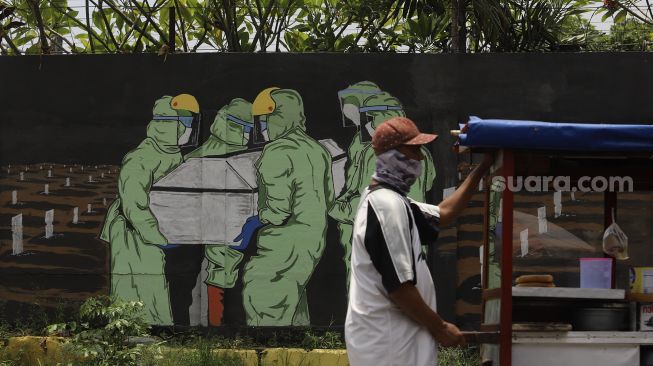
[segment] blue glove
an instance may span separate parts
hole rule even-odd
[[[232,240],[235,242],[241,241],[240,245],[236,246],[232,246],[231,248],[242,251],[247,248],[255,233],[258,229],[264,225],[259,219],[258,215],[248,218],[242,227],[241,232],[237,237]]]
[[[159,248],[163,250],[176,248],[179,247],[179,244],[168,244],[166,245],[157,245]]]

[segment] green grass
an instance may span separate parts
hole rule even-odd
[[[480,355],[477,347],[456,347],[454,348],[439,348],[438,366],[480,366]]]
[[[144,346],[141,353],[135,363],[135,365],[142,366],[240,366],[244,364],[238,357],[234,356],[220,355],[213,351],[214,347],[210,341],[200,341],[190,347],[163,347],[159,345]],[[27,353],[20,353],[11,357],[7,356],[0,348],[0,366],[97,366],[97,362],[93,359],[80,360],[79,356],[64,352],[62,359],[56,360],[40,360]]]
[[[221,355],[213,352],[214,346],[212,342],[205,340],[199,340],[192,348],[187,346],[185,347],[164,348],[159,346],[151,346],[146,348],[143,353],[139,365],[142,366],[222,366],[240,366],[244,364],[238,357]]]

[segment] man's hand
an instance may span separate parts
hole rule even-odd
[[[493,153],[485,153],[483,160],[468,176],[465,180],[454,193],[438,205],[440,209],[440,226],[445,227],[454,223],[455,220],[467,206],[474,192],[476,192],[479,182],[483,176],[487,173],[494,162],[495,159]]]
[[[395,290],[389,294],[394,303],[409,317],[421,325],[428,329],[430,334],[441,344],[446,347],[461,345],[465,344],[465,340],[459,329],[453,324],[443,321],[423,300],[417,289],[409,281],[402,284]]]
[[[441,345],[445,347],[450,347],[464,345],[465,343],[465,339],[463,335],[460,331],[458,327],[451,323],[445,322],[444,321],[445,327],[439,331],[432,335],[439,343]]]

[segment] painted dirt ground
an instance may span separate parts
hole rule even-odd
[[[63,303],[82,301],[89,296],[108,293],[108,245],[98,238],[107,208],[116,196],[117,189],[116,182],[118,168],[114,166],[84,166],[76,164],[65,164],[44,163],[38,164],[3,165],[0,176],[0,263],[0,299],[51,307]],[[11,218],[19,214],[23,214],[23,253],[16,255],[12,254]],[[45,211],[54,209],[54,237],[45,239]],[[73,224],[73,209],[78,206],[78,222]],[[17,190],[17,204],[12,205],[12,193]],[[49,185],[49,194],[44,194],[45,184]],[[65,186],[66,178],[70,178],[70,187]],[[25,180],[19,180],[21,171]]]

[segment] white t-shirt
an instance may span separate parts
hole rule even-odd
[[[349,302],[345,327],[345,336],[349,361],[352,366],[383,366],[387,365],[408,366],[435,366],[437,361],[437,344],[427,329],[408,317],[390,299],[389,294],[401,284],[412,281],[427,305],[436,312],[436,297],[434,285],[422,249],[416,221],[410,206],[419,209],[429,221],[435,224],[439,223],[439,207],[416,202],[390,189],[376,186],[363,192],[353,227]]]

